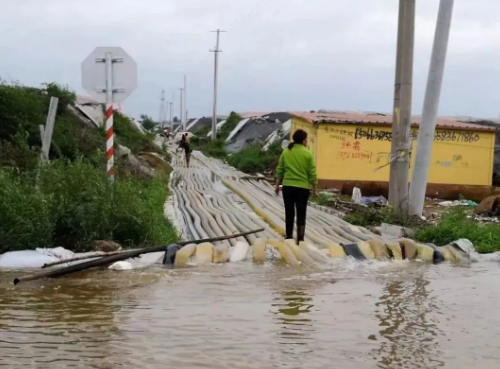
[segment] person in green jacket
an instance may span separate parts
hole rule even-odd
[[[280,158],[276,173],[276,181],[275,194],[279,195],[281,184],[282,188],[285,209],[286,229],[286,239],[293,239],[293,234],[295,218],[295,213],[297,213],[297,243],[304,241],[308,200],[313,188],[313,194],[317,195],[317,186],[318,182],[316,168],[313,153],[307,148],[308,140],[308,134],[304,130],[298,129],[292,136],[293,140],[283,152]]]

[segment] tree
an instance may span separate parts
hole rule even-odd
[[[143,113],[140,117],[140,121],[139,121],[144,128],[145,129],[149,131],[153,130],[158,124],[157,122],[156,122],[150,117],[144,114]]]
[[[175,123],[178,123],[179,121],[179,119],[176,115],[173,119],[174,124]]]

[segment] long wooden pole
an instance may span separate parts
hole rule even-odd
[[[46,271],[14,279],[13,283],[16,285],[23,282],[31,281],[43,278],[55,278],[81,271],[93,268],[110,264],[119,261],[137,257],[147,253],[162,252],[166,251],[168,245],[134,250],[100,258],[96,260],[92,260],[87,262],[53,270]],[[237,238],[264,231],[264,228],[233,235],[182,242],[176,244],[183,246],[190,244],[199,244],[207,242],[215,242],[235,238]]]

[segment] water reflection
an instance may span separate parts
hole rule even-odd
[[[89,280],[86,274],[82,273],[77,276],[68,277],[63,280],[43,280],[12,288],[10,279],[0,281],[0,353],[0,365],[31,365],[35,364],[39,367],[52,367],[56,365],[91,367],[96,361],[101,363],[116,354],[113,342],[122,340],[121,334],[115,323],[115,314],[121,307],[115,303],[115,293],[120,290],[115,284],[105,280],[95,279]]]
[[[439,345],[439,335],[443,335],[437,325],[436,314],[439,314],[439,308],[436,303],[436,298],[430,294],[427,288],[430,283],[421,276],[410,282],[394,282],[387,285],[376,306],[378,312],[376,316],[380,323],[379,338],[375,335],[368,337],[374,340],[381,340],[380,348],[374,351],[374,358],[378,363],[378,367],[385,369],[402,368],[436,368],[444,366],[444,362],[440,360],[443,354]]]

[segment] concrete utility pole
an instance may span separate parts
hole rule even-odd
[[[165,125],[168,125],[169,126],[168,120],[169,116],[169,110],[170,102],[166,101],[165,108],[164,121]]]
[[[170,128],[173,133],[173,102],[171,102],[169,103],[170,107],[169,111],[170,113],[169,120],[170,124]]]
[[[415,21],[415,0],[400,0],[399,9],[399,15],[397,49],[394,106],[394,112],[392,128],[391,157],[389,191],[389,202],[393,207],[396,212],[404,217],[408,216],[408,184],[411,144],[410,136],[411,124],[412,87]]]
[[[212,127],[212,140],[215,140],[217,137],[217,99],[218,77],[218,54],[223,51],[219,49],[220,41],[220,33],[227,31],[222,31],[218,28],[217,31],[211,31],[217,33],[216,40],[216,45],[215,49],[210,51],[214,53],[214,79],[213,104]]]
[[[159,123],[160,127],[163,127],[164,120],[165,102],[165,90],[162,90],[161,93],[161,102],[159,116],[158,125]]]
[[[187,111],[187,78],[185,74],[184,77],[184,97],[183,112],[185,112]],[[187,129],[187,115],[184,113],[184,121]]]
[[[429,167],[439,106],[442,85],[445,67],[446,57],[450,31],[454,4],[454,0],[441,0],[439,10],[432,53],[422,117],[422,121],[420,125],[415,165],[410,190],[410,196],[409,215],[422,215],[424,204],[429,172]]]
[[[185,132],[186,129],[183,117],[183,88],[178,89],[180,90],[180,123],[182,127],[182,131]]]

